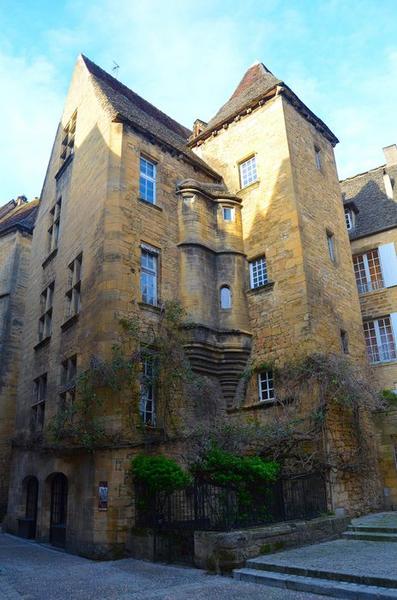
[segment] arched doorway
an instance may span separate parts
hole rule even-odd
[[[61,473],[56,473],[51,480],[51,498],[50,521],[50,543],[57,547],[65,547],[66,537],[67,505],[68,491],[68,482],[66,476]]]
[[[22,537],[30,539],[34,539],[36,536],[37,510],[38,498],[38,486],[39,486],[37,478],[33,476],[29,476],[24,480],[23,485],[25,492],[25,517],[18,519],[18,534]]]

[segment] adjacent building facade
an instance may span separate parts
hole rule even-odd
[[[33,243],[22,360],[25,367],[20,376],[7,527],[84,554],[102,556],[123,550],[133,515],[129,469],[131,457],[148,447],[141,421],[153,430],[161,428],[162,408],[154,390],[146,387],[139,405],[139,422],[130,419],[126,405],[117,398],[109,398],[99,410],[103,426],[114,441],[88,452],[81,447],[49,447],[45,433],[61,407],[72,406],[76,399],[76,375],[88,368],[94,356],[106,359],[119,339],[118,319],[131,313],[149,328],[158,326],[164,302],[177,299],[185,310],[189,324],[185,348],[194,371],[205,376],[212,386],[210,417],[265,421],[275,408],[274,380],[271,365],[255,372],[242,392],[240,382],[248,363],[282,365],[293,358],[327,350],[336,353],[347,352],[357,364],[366,364],[365,346],[357,290],[333,150],[337,137],[294,94],[261,63],[251,66],[231,97],[208,124],[197,119],[192,132],[151,105],[86,58],[78,58],[45,179]],[[329,508],[359,512],[366,482],[334,472],[329,479]],[[187,394],[178,420],[205,418]],[[170,454],[181,453],[177,440],[163,440],[158,448]],[[334,435],[339,445],[347,442],[343,424],[334,417]],[[143,365],[146,376],[151,365]]]
[[[27,202],[26,197],[22,196],[0,207],[0,519],[5,515],[7,505],[9,474],[9,468],[11,453],[11,440],[14,434],[14,426],[16,407],[17,385],[21,370],[21,360],[22,338],[27,282],[29,274],[30,256],[33,229],[38,208],[38,200]]]
[[[359,295],[368,359],[373,368],[373,374],[380,390],[386,390],[397,394],[397,202],[397,193],[395,184],[397,176],[397,147],[395,144],[384,148],[386,163],[369,171],[349,178],[341,182],[347,228],[350,236],[354,268]],[[391,396],[390,409],[376,416],[378,428],[378,442],[386,505],[395,508],[397,504],[397,412],[393,406],[393,396]]]

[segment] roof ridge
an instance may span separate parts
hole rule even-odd
[[[385,168],[387,166],[385,162],[384,164],[378,166],[367,170],[345,178],[346,179],[340,179],[339,182],[340,184],[358,177],[361,177],[368,174],[369,173]]]
[[[106,82],[114,89],[125,96],[129,100],[134,102],[138,101],[142,105],[142,109],[154,118],[160,119],[167,128],[177,135],[181,136],[185,141],[190,135],[192,131],[146,100],[141,96],[107,72],[83,54],[79,54],[90,74]]]

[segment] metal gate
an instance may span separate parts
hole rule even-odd
[[[66,542],[66,530],[67,510],[68,484],[66,476],[61,473],[57,473],[54,477],[51,484],[51,504],[50,527],[50,543],[59,547],[64,547]]]

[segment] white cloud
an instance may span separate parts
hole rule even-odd
[[[0,203],[22,192],[32,196],[40,191],[53,139],[76,57],[81,51],[105,69],[111,71],[114,59],[120,66],[119,79],[161,109],[189,127],[197,116],[207,121],[228,98],[244,73],[254,60],[262,60],[276,75],[285,80],[311,109],[330,126],[342,141],[336,150],[342,177],[378,165],[382,160],[381,147],[397,140],[394,117],[397,88],[397,50],[394,46],[384,49],[384,61],[374,61],[366,49],[374,35],[372,22],[358,23],[352,18],[350,28],[342,31],[333,24],[345,22],[352,8],[346,0],[328,0],[309,11],[293,5],[288,0],[200,0],[152,0],[147,3],[128,0],[96,0],[95,4],[82,0],[67,0],[63,19],[52,19],[52,26],[42,30],[35,46],[24,45],[18,38],[14,50],[9,45],[0,52],[0,74],[3,92],[0,101],[3,119],[0,172],[3,196]]]
[[[0,94],[0,112],[2,116],[2,134],[0,138],[0,179],[3,183],[1,193],[1,205],[11,198],[24,193],[30,196],[39,195],[45,172],[63,101],[62,91],[57,80],[55,68],[45,57],[30,58],[26,57],[18,57],[2,52],[0,56],[0,79],[2,83],[2,94]]]

